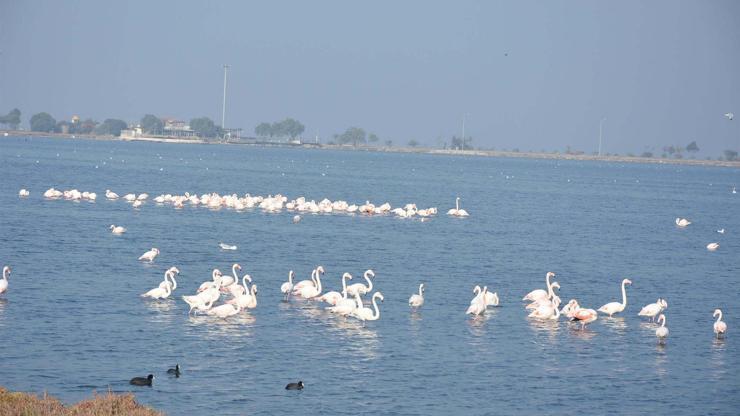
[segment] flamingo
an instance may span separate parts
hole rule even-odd
[[[470,215],[464,209],[460,209],[459,206],[460,197],[456,197],[456,207],[457,208],[448,210],[447,214],[451,216],[464,217],[466,217]]]
[[[656,303],[652,303],[645,306],[641,310],[638,314],[638,316],[643,316],[650,317],[653,322],[656,316],[665,309],[668,307],[667,302],[663,299],[659,298]]]
[[[308,285],[296,290],[292,294],[300,296],[306,299],[314,298],[320,295],[322,290],[322,287],[320,279],[320,273],[316,272],[316,286]]]
[[[658,324],[659,322],[660,324],[662,320],[662,325],[658,328],[657,329],[655,333],[657,338],[658,338],[660,344],[666,343],[665,342],[665,337],[666,339],[670,331],[665,326],[666,319],[664,314],[660,314],[659,318],[658,319]]]
[[[204,291],[208,289],[216,282],[221,282],[221,278],[222,274],[220,270],[218,269],[213,269],[212,274],[212,281],[207,281],[201,284],[198,290],[196,291],[199,293]]]
[[[151,263],[160,253],[159,249],[155,248],[152,248],[152,249],[146,252],[139,257],[138,260],[143,261],[147,261]]]
[[[592,309],[588,309],[580,308],[576,302],[576,308],[572,312],[571,321],[580,321],[582,326],[581,325],[581,330],[584,330],[586,325],[597,320],[598,316],[596,311]]]
[[[25,189],[21,189],[18,195],[22,198],[27,197],[31,194],[30,193],[29,191]]]
[[[380,316],[380,312],[377,303],[376,304],[377,298],[384,302],[384,298],[381,292],[375,292],[372,297],[372,303],[374,310],[366,307],[361,306],[362,301],[358,292],[355,295],[358,308],[351,314],[360,320],[364,322],[369,320],[371,321],[378,320]]]
[[[312,271],[311,278],[310,280],[302,280],[295,284],[293,288],[293,292],[301,289],[306,286],[316,286],[316,278],[319,274],[323,274],[324,270],[322,266],[318,266],[317,268]]]
[[[554,288],[560,289],[560,284],[556,281],[551,283],[548,289],[548,296],[545,298],[540,298],[526,306],[525,309],[532,310],[536,309],[540,306],[545,305],[551,305],[556,299],[560,303],[561,301],[559,297],[555,295]]]
[[[424,293],[424,283],[420,283],[418,291],[418,294],[414,294],[410,297],[408,302],[410,307],[414,308],[418,308],[422,306],[424,302],[423,291]]]
[[[121,226],[110,225],[110,229],[113,234],[120,235],[126,232],[127,231],[126,228],[125,228]]]
[[[6,293],[8,288],[9,282],[9,277],[11,273],[11,268],[8,266],[4,266],[2,272],[2,279],[0,279],[0,294]]]
[[[578,300],[572,299],[561,309],[560,313],[565,316],[569,318],[572,318],[576,311],[578,310],[579,306],[577,301]]]
[[[347,293],[347,289],[346,280],[348,279],[352,279],[352,276],[348,273],[345,272],[342,277],[342,285],[343,289],[341,293],[335,291],[331,291],[324,294],[317,299],[324,302],[325,302],[335,307],[337,303],[344,298],[343,293]]]
[[[230,304],[224,304],[217,307],[207,310],[207,315],[214,315],[218,317],[223,319],[237,314],[241,311],[241,307],[238,303],[235,307]]]
[[[140,296],[144,297],[148,297],[154,299],[165,299],[169,297],[172,291],[172,287],[169,285],[164,285],[164,288],[159,286],[150,290]],[[171,275],[171,270],[167,270],[165,273],[165,282]]]
[[[324,308],[329,311],[336,314],[345,316],[349,315],[353,313],[357,307],[357,301],[352,299],[347,298],[347,293],[348,292],[344,291],[342,299],[334,306]]]
[[[108,189],[106,189],[105,195],[107,199],[109,199],[114,200],[119,198],[119,195],[114,192],[113,192]]]
[[[549,299],[551,290],[551,286],[550,279],[556,275],[552,272],[547,272],[546,277],[546,284],[547,290],[539,289],[533,290],[523,297],[522,301],[536,301],[540,299]]]
[[[726,333],[727,327],[726,323],[722,321],[723,312],[719,309],[716,309],[713,314],[713,317],[718,317],[716,322],[714,323],[713,328],[714,332],[718,339]]]
[[[367,286],[361,283],[358,283],[347,286],[347,291],[349,295],[354,296],[355,294],[359,294],[363,295],[368,293],[372,290],[373,286],[372,282],[369,277],[375,277],[375,273],[370,268],[364,272],[363,277],[368,282]]]
[[[546,303],[548,304],[543,304],[529,314],[528,317],[531,317],[541,319],[546,319],[557,320],[560,315],[559,304],[560,306],[560,299],[556,299],[551,302]]]
[[[706,247],[708,251],[716,251],[720,246],[720,244],[715,242],[713,243],[709,243]]]
[[[237,284],[233,284],[229,286],[229,293],[235,298],[239,296],[244,295],[249,293],[249,288],[246,282],[252,283],[252,279],[249,274],[245,274],[242,278],[242,285]]]
[[[288,281],[283,283],[280,289],[282,294],[283,293],[284,294],[286,299],[288,299],[293,288],[293,278],[294,274],[293,270],[289,270],[289,277]]]
[[[677,218],[676,217],[675,222],[677,226],[682,228],[686,227],[692,223],[687,219],[683,218]]]
[[[466,314],[479,315],[485,312],[487,307],[486,303],[485,298],[487,291],[487,286],[484,287],[474,298],[471,302],[468,309],[466,310]]]
[[[180,270],[176,267],[170,267],[165,273],[165,277],[164,281],[159,284],[159,287],[164,289],[166,287],[170,287],[170,290],[173,291],[177,288],[177,283],[175,279],[175,274],[179,274]],[[168,273],[170,273],[170,278],[172,282],[168,281],[167,276]]]
[[[239,278],[237,273],[237,269],[242,271],[242,268],[239,264],[235,263],[232,266],[232,272],[233,276],[229,275],[223,276],[221,282],[221,289],[225,291],[227,290],[226,288],[234,284],[238,284]]]
[[[622,303],[616,302],[611,302],[600,307],[598,311],[609,315],[609,317],[616,313],[622,312],[625,308],[627,304],[626,291],[626,284],[632,284],[631,280],[627,279],[623,279],[621,287],[622,289]]]

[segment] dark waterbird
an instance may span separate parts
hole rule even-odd
[[[167,370],[167,373],[176,376],[174,377],[179,377],[181,373],[180,369],[179,364],[176,364],[176,366]]]
[[[299,383],[290,383],[286,385],[285,389],[288,390],[302,390],[304,387],[304,385],[302,381],[297,382]]]
[[[143,386],[151,386],[154,378],[154,374],[150,374],[146,377],[135,377],[130,380],[130,384],[132,385]]]

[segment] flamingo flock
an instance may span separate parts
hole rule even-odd
[[[247,194],[240,196],[235,193],[223,195],[216,193],[206,193],[199,195],[186,192],[182,194],[161,194],[153,198],[156,205],[170,205],[176,209],[181,209],[188,205],[194,207],[200,206],[215,210],[223,208],[230,209],[240,212],[246,210],[258,208],[269,213],[276,213],[285,210],[298,213],[329,214],[360,214],[370,216],[394,215],[399,218],[419,218],[423,219],[437,215],[438,210],[435,206],[421,209],[414,203],[408,203],[400,207],[393,208],[390,203],[386,202],[377,205],[368,201],[361,204],[350,203],[344,200],[338,200],[332,201],[326,198],[319,201],[310,200],[303,196],[290,200],[281,194],[264,196]],[[62,199],[75,201],[84,200],[95,202],[97,195],[91,192],[81,192],[76,189],[60,191],[52,187],[45,191],[43,195],[47,200]],[[137,209],[143,206],[149,198],[149,194],[145,193],[138,194],[132,193],[125,194],[123,197],[107,188],[104,195],[108,201],[122,199]],[[457,197],[454,208],[449,210],[448,215],[458,217],[468,217],[469,213],[458,205],[461,198]],[[19,192],[19,197],[24,198],[30,195],[29,191],[22,188]],[[300,222],[301,216],[297,214],[292,218],[294,223]]]

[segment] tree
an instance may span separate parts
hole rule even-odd
[[[151,114],[146,114],[141,120],[140,124],[142,129],[146,133],[161,133],[164,127],[164,123],[157,117]]]
[[[36,114],[31,117],[30,122],[30,127],[32,131],[45,132],[50,132],[54,130],[56,126],[56,120],[49,114],[45,112],[41,112]]]
[[[88,118],[82,122],[75,124],[80,124],[73,127],[75,128],[70,130],[70,133],[83,134],[89,134],[93,132],[99,123],[91,118]]]
[[[190,127],[196,132],[197,136],[204,138],[212,138],[220,136],[221,129],[217,126],[214,123],[210,118],[206,117],[202,117],[198,118],[195,118],[190,121]]]
[[[272,128],[271,124],[266,122],[261,123],[255,127],[254,131],[256,136],[259,137],[263,137],[272,136]]]
[[[346,144],[352,143],[356,147],[360,143],[366,143],[366,133],[363,128],[353,127],[349,127],[345,132],[338,136],[339,143]]]
[[[738,156],[738,152],[733,150],[731,150],[727,149],[729,150],[724,150],[724,155],[726,160],[730,161],[734,161],[737,160]]]
[[[420,144],[414,139],[412,139],[408,141],[408,145],[413,148],[417,147]]]
[[[376,134],[372,133],[370,133],[368,137],[368,141],[372,143],[375,143],[379,141],[380,140],[378,136]]]
[[[106,119],[105,121],[96,127],[95,132],[98,134],[107,135],[120,136],[121,130],[126,129],[128,125],[125,121],[117,119]]]
[[[696,145],[696,141],[692,141],[691,143],[687,145],[686,150],[687,151],[693,153],[697,152],[700,150],[697,144]]]
[[[0,116],[0,124],[4,124],[12,130],[17,130],[21,122],[20,115],[21,117],[21,110],[15,108],[8,113],[8,114],[4,116]]]
[[[305,130],[305,126],[301,123],[291,118],[287,118],[281,122],[281,129],[284,133],[286,135],[294,139],[302,134]]]

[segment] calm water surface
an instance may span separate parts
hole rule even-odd
[[[48,392],[72,403],[95,391],[134,391],[140,401],[172,414],[534,414],[612,413],[623,414],[737,414],[740,405],[739,341],[740,194],[731,194],[732,185],[740,185],[740,170],[724,168],[255,148],[244,147],[5,138],[0,141],[0,263],[13,265],[9,292],[0,298],[0,384],[12,390]],[[182,211],[148,202],[138,212],[125,203],[105,201],[105,188],[123,193],[243,193],[365,202],[435,206],[445,213],[458,195],[471,217],[459,220],[440,215],[427,222],[384,217],[306,214],[298,225],[291,222],[292,213],[239,212],[187,207]],[[292,268],[304,280],[318,263],[325,267],[324,286],[336,291],[345,270],[358,277],[367,267],[376,270],[376,286],[385,296],[380,320],[364,325],[335,317],[310,301],[283,302],[278,288]],[[193,294],[215,266],[226,271],[233,262],[240,262],[258,285],[259,308],[229,320],[189,315],[180,295]],[[629,276],[628,309],[616,319],[600,319],[583,332],[565,321],[541,323],[529,320],[520,300],[527,291],[544,287],[545,272],[556,271],[562,297],[594,308],[620,298],[619,281]],[[665,347],[656,345],[655,326],[636,317],[638,310],[659,297],[668,299],[667,322],[671,335]],[[476,284],[486,285],[501,296],[501,307],[476,320],[464,315]],[[171,264],[182,270],[173,299],[161,302],[143,301],[138,295],[157,285]],[[49,187],[97,191],[96,203],[43,200],[41,193]],[[724,310],[730,331],[723,341],[712,338],[712,311],[718,306]],[[427,286],[425,306],[417,313],[410,312],[406,301],[422,281]],[[132,388],[127,379],[152,372],[156,377],[153,388]],[[152,265],[136,262],[137,256],[155,245],[162,253]],[[185,372],[180,379],[168,378],[164,371],[179,362]],[[283,390],[286,383],[301,379],[307,388],[300,392]],[[672,223],[677,216],[691,218],[693,225],[681,230]],[[125,225],[129,233],[113,237],[109,224]],[[220,240],[240,246],[236,252],[219,251]],[[32,191],[26,200],[16,197],[22,186]],[[722,247],[709,253],[705,245],[716,240]]]

